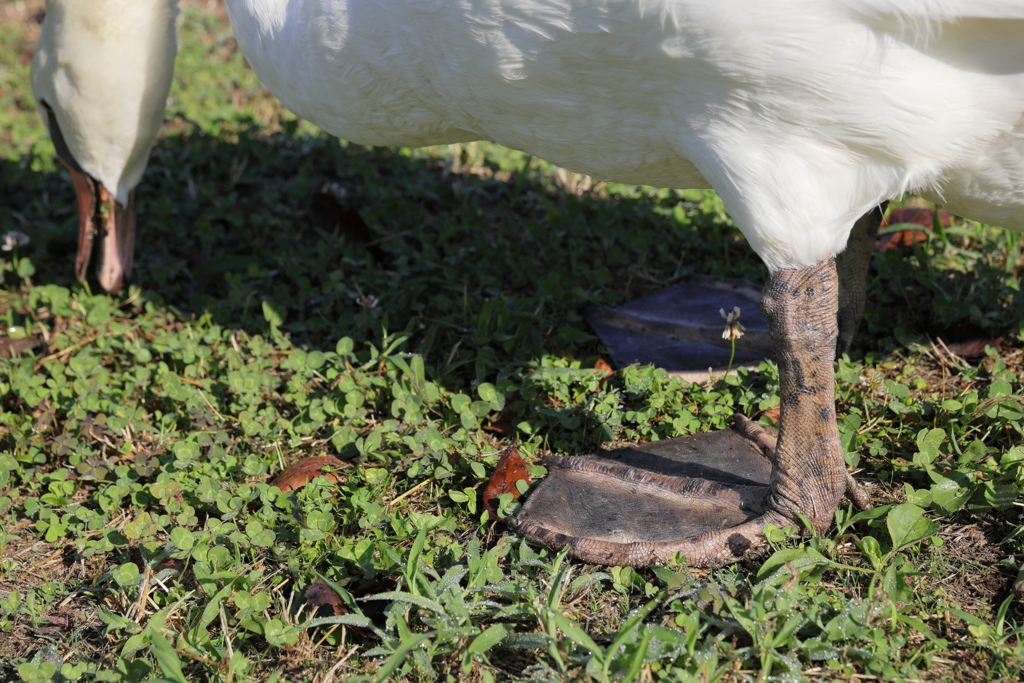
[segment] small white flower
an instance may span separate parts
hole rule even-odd
[[[737,320],[740,316],[741,310],[738,306],[735,306],[732,312],[727,314],[724,309],[720,309],[720,314],[725,319],[726,324],[721,337],[726,340],[732,340],[737,339],[743,336],[745,332],[745,327]]]
[[[29,244],[30,240],[28,235],[19,231],[9,231],[3,235],[3,244],[0,248],[4,251],[11,251],[15,248]]]
[[[364,308],[371,309],[375,308],[379,305],[379,300],[373,295],[362,295],[357,298],[356,301],[357,304]]]
[[[342,184],[335,182],[328,182],[323,185],[322,192],[331,196],[338,201],[344,201],[347,197],[348,191]]]

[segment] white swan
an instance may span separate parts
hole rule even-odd
[[[842,250],[854,220],[884,200],[911,190],[936,198],[956,213],[1009,228],[1024,229],[1024,185],[1015,182],[1024,168],[1024,3],[821,0],[596,1],[326,2],[307,0],[226,0],[238,43],[260,78],[290,109],[338,137],[366,144],[415,146],[481,139],[492,140],[601,179],[673,187],[715,187],[751,245],[772,269],[807,266]]]
[[[79,249],[75,267],[79,279],[85,282],[94,240],[100,240],[96,271],[99,282],[107,291],[119,291],[132,270],[135,220],[134,192],[143,174],[153,142],[162,122],[176,54],[175,30],[176,0],[50,0],[31,68],[32,88],[59,157],[73,178],[80,209]]]
[[[666,541],[585,538],[529,513],[515,522],[524,533],[552,545],[570,544],[577,555],[595,561],[646,563],[683,551],[695,563],[716,564],[758,548],[764,523],[790,524],[800,512],[824,530],[847,486],[834,415],[832,354],[836,343],[837,276],[833,257],[844,249],[855,221],[892,196],[915,191],[968,218],[1024,231],[1024,3],[1005,0],[225,0],[239,45],[260,78],[292,110],[337,136],[365,144],[410,146],[490,139],[601,179],[677,187],[714,187],[771,273],[763,303],[780,362],[783,425],[768,490],[743,503],[746,517],[714,513],[729,523],[699,526]],[[123,199],[139,177],[173,61],[170,2],[113,0],[93,4],[147,9],[151,29],[124,31],[117,49],[148,58],[122,58],[118,68],[80,76],[107,79],[100,99],[78,88],[60,88],[60,74],[92,59],[71,47],[93,39],[84,3],[74,26],[69,0],[51,1],[51,12],[33,81],[40,99],[49,105],[79,166]],[[121,110],[150,118],[113,146],[108,114]],[[689,497],[730,501],[736,490],[701,482]],[[73,61],[55,66],[52,55],[66,48]],[[632,470],[621,475],[632,482],[647,475]]]

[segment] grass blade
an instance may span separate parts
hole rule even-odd
[[[180,660],[176,652],[170,642],[157,631],[153,631],[151,635],[151,644],[150,649],[158,663],[165,678],[176,683],[188,683],[183,674]]]
[[[383,665],[379,671],[376,679],[376,683],[381,683],[389,678],[394,671],[402,664],[409,652],[422,643],[429,640],[429,635],[424,634],[413,637],[402,642],[399,646]]]

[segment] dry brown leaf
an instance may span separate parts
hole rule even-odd
[[[42,343],[41,340],[31,337],[15,339],[7,337],[0,337],[0,358],[13,358],[18,356],[25,350],[31,349]]]
[[[315,608],[322,606],[330,606],[337,617],[350,611],[344,605],[342,601],[335,591],[323,582],[318,581],[311,584],[305,591],[304,596],[308,604]]]
[[[307,588],[304,594],[307,603],[314,609],[310,610],[315,613],[320,606],[330,606],[335,616],[353,613],[343,602],[337,592],[328,585],[320,581],[316,581]],[[349,625],[349,629],[360,636],[365,638],[377,640],[378,636],[369,630]],[[372,614],[366,614],[382,629],[385,625],[385,620],[376,618]]]
[[[186,565],[183,560],[174,558],[165,558],[154,565],[153,571],[156,575],[167,569],[172,569],[180,574],[185,569]]]
[[[334,471],[351,465],[333,456],[311,456],[298,461],[280,473],[271,485],[276,486],[284,493],[288,493],[304,486],[315,477],[324,476],[335,483],[345,479]]]
[[[525,463],[519,454],[517,447],[513,444],[503,452],[488,482],[483,494],[483,505],[493,520],[498,520],[496,499],[500,494],[511,493],[517,500],[521,495],[515,483],[523,479],[528,486],[532,483]]]
[[[946,344],[946,348],[952,353],[965,359],[971,360],[981,358],[985,356],[985,347],[989,346],[997,350],[1001,349],[1002,337],[992,338],[987,336],[959,342]]]
[[[800,575],[792,564],[788,561],[784,563],[790,574],[790,578],[786,580],[782,587],[782,591],[790,591],[799,580]]]
[[[186,566],[185,561],[175,558],[165,558],[157,562],[152,565],[152,573],[156,575],[167,569],[173,569],[180,575],[184,570]],[[147,562],[142,550],[139,546],[133,546],[130,550],[130,559],[138,568],[141,574],[145,572],[145,566]]]
[[[309,205],[309,215],[312,223],[325,231],[342,237],[346,244],[363,245],[378,261],[386,258],[386,253],[378,246],[377,238],[359,213],[358,206],[358,187],[354,193],[339,183],[333,182],[325,185],[320,192],[315,193],[311,198]]]

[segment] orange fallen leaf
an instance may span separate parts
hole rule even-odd
[[[912,249],[916,245],[926,242],[928,229],[923,230],[904,230],[888,235],[888,239],[883,244],[881,250],[901,249],[906,250]]]
[[[332,470],[340,469],[349,466],[349,464],[333,456],[311,456],[298,461],[280,473],[271,485],[276,486],[285,494],[305,486],[313,477],[326,476],[330,481],[335,483],[344,479]]]
[[[602,358],[598,356],[598,359],[595,363],[595,369],[604,372],[604,374],[599,381],[599,390],[603,390],[605,384],[615,373],[612,367]]]
[[[481,426],[484,431],[495,433],[504,436],[511,436],[515,431],[515,425],[512,421],[512,415],[505,410],[488,423]]]
[[[875,245],[875,250],[907,249],[925,241],[934,224],[935,209],[903,207],[892,210],[881,225],[879,229],[904,224],[914,224],[922,226],[922,229],[908,229],[882,235]],[[941,210],[939,214],[939,218],[943,227],[949,227],[954,214],[947,211]]]
[[[762,416],[766,416],[774,423],[778,423],[780,416],[781,410],[781,406],[777,405],[762,412]]]
[[[525,463],[519,454],[517,447],[513,444],[503,452],[493,472],[483,493],[483,505],[493,520],[499,520],[497,513],[497,497],[504,493],[511,493],[514,499],[518,499],[521,495],[515,483],[521,480],[526,482],[527,486],[532,483]]]

